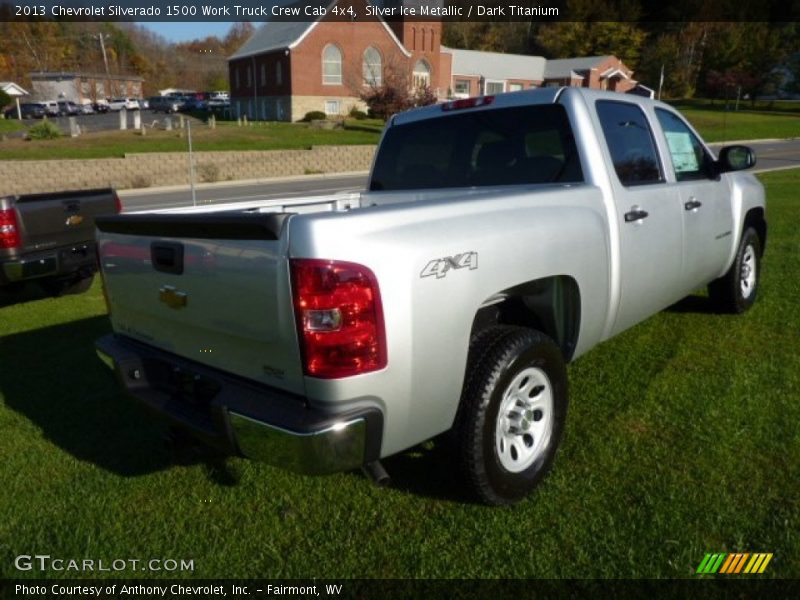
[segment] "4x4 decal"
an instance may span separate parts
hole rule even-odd
[[[478,252],[465,252],[452,257],[447,257],[431,260],[421,272],[420,277],[422,278],[434,276],[438,279],[444,278],[451,269],[461,269],[468,268],[473,271],[478,268]]]

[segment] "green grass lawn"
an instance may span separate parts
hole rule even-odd
[[[25,130],[25,126],[17,120],[11,119],[0,119],[0,134],[9,133]]]
[[[770,230],[760,298],[746,316],[712,314],[701,295],[661,313],[590,352],[570,366],[571,400],[566,437],[552,473],[530,499],[510,509],[491,509],[468,501],[451,465],[430,444],[384,462],[395,483],[388,489],[377,489],[358,472],[309,479],[241,459],[176,464],[159,441],[159,429],[121,395],[111,376],[94,356],[93,341],[109,329],[99,285],[80,296],[45,300],[29,290],[26,303],[0,305],[0,550],[0,577],[18,576],[9,557],[40,552],[56,557],[194,559],[194,577],[376,577],[391,578],[526,577],[691,577],[706,552],[774,552],[766,576],[800,578],[800,304],[798,298],[800,230],[797,226],[799,170],[762,175],[768,190]]]
[[[800,115],[789,113],[767,112],[752,112],[743,110],[738,112],[726,111],[720,107],[710,108],[694,108],[677,106],[707,142],[721,142],[737,140],[747,140],[781,138],[795,138],[800,137]]]
[[[345,129],[335,130],[316,129],[305,123],[256,122],[242,127],[230,122],[217,122],[217,129],[212,129],[197,120],[191,129],[194,151],[241,151],[309,148],[313,146],[332,145],[377,144],[382,128],[373,121],[347,121]],[[18,139],[4,141],[0,147],[1,156],[6,159],[80,159],[122,157],[127,153],[150,152],[187,152],[187,141],[185,133],[180,130],[167,131],[149,128],[144,136],[133,130],[88,133],[78,138],[63,137],[59,139],[30,141]]]
[[[231,122],[218,122],[217,129],[212,130],[198,120],[193,127],[193,146],[196,151],[261,150],[305,148],[320,145],[378,144],[383,127],[382,122],[375,120],[348,120],[343,130],[322,130],[303,123],[256,122],[242,128]],[[76,139],[65,137],[55,140],[26,141],[21,139],[5,140],[0,147],[0,155],[6,159],[82,159],[120,157],[127,153],[150,152],[186,152],[187,140],[183,132],[149,129],[144,137],[136,130],[87,133]],[[721,106],[709,107],[703,104],[678,102],[678,106],[708,142],[721,142],[735,140],[800,137],[800,115],[792,113],[733,111],[721,111]],[[0,121],[0,134],[5,123],[21,127],[16,121]]]

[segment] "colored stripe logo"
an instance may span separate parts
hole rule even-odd
[[[696,570],[696,574],[762,574],[766,569],[773,556],[773,553],[707,553]]]

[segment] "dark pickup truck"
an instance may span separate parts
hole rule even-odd
[[[29,280],[36,280],[49,293],[57,295],[87,291],[90,286],[97,268],[95,245],[95,217],[121,212],[121,204],[115,191],[110,188],[0,197],[0,288],[11,290]]]

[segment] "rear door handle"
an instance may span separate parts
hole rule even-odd
[[[701,207],[703,203],[694,199],[691,199],[685,203],[684,206],[686,211],[692,211],[697,209]]]
[[[638,207],[634,206],[630,212],[625,213],[624,218],[627,223],[639,221],[649,216],[648,212],[643,210]]]

